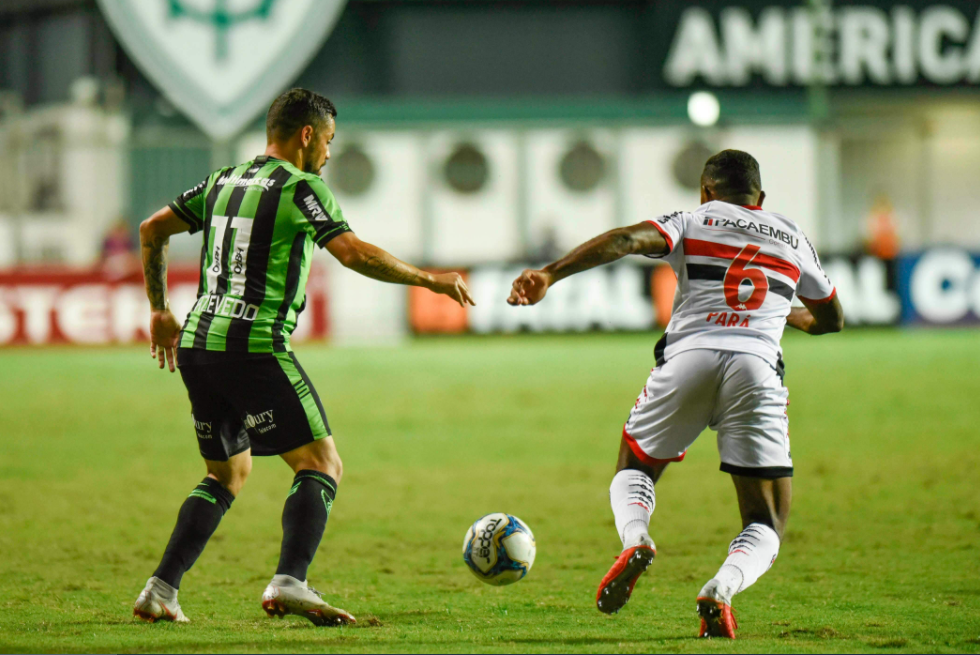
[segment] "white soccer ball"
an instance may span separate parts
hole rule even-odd
[[[535,559],[536,547],[534,536],[526,524],[516,517],[502,513],[491,513],[477,520],[468,530],[463,545],[463,559],[475,576],[485,583],[497,586],[507,585],[521,580],[531,568]]]

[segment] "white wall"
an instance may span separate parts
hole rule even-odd
[[[527,167],[527,215],[529,236],[532,244],[540,244],[552,230],[558,246],[563,252],[569,250],[593,236],[616,226],[617,212],[617,135],[611,130],[556,130],[529,130],[524,139]],[[606,164],[604,177],[595,189],[579,192],[571,190],[563,183],[560,173],[561,162],[568,149],[584,139],[603,156]]]
[[[430,184],[425,190],[427,203],[426,211],[430,225],[427,236],[431,239],[431,261],[436,264],[450,266],[499,261],[512,258],[521,252],[522,246],[518,222],[520,182],[519,173],[521,166],[518,134],[512,130],[480,130],[469,132],[446,131],[433,133],[426,143],[426,158]],[[476,193],[462,194],[450,188],[444,180],[442,167],[456,145],[463,141],[472,143],[482,150],[489,163],[489,178],[485,187]]]
[[[620,159],[619,172],[621,179],[623,217],[620,223],[624,225],[633,224],[671,212],[694,209],[701,204],[698,191],[684,188],[675,182],[673,172],[674,157],[695,134],[684,128],[634,128],[623,130],[620,139]]]
[[[391,251],[401,258],[410,261],[420,261],[423,254],[423,201],[426,182],[422,135],[406,131],[362,132],[348,133],[342,130],[335,139],[330,151],[334,157],[342,153],[346,144],[355,143],[362,148],[374,166],[374,180],[364,194],[354,196],[346,194],[336,185],[331,183],[331,166],[329,162],[324,171],[326,180],[334,193],[352,229],[364,239]]]

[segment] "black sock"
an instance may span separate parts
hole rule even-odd
[[[177,522],[160,564],[153,575],[176,589],[179,585],[183,574],[190,569],[203,551],[209,539],[216,529],[224,514],[231,507],[234,497],[223,485],[211,478],[205,478],[185,500],[178,514]]]
[[[292,486],[286,500],[282,517],[283,539],[277,573],[288,575],[305,582],[308,568],[313,559],[325,529],[330,510],[336,495],[337,483],[332,477],[314,470],[300,470],[296,475]]]

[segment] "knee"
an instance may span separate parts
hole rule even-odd
[[[333,452],[330,456],[319,457],[310,462],[310,466],[305,466],[304,468],[315,470],[330,476],[339,484],[343,474],[343,465],[342,461],[337,453]]]
[[[294,472],[298,472],[302,470],[311,470],[326,474],[332,478],[338,483],[340,482],[343,474],[343,464],[338,454],[335,451],[331,453],[324,453],[310,454],[293,463]]]
[[[237,461],[231,460],[228,462],[217,465],[208,464],[208,475],[217,481],[236,497],[243,487],[248,478],[252,468],[251,458],[250,457]]]

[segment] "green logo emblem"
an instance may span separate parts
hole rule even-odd
[[[278,0],[259,0],[256,6],[247,10],[233,11],[228,8],[228,0],[215,0],[215,5],[211,11],[204,11],[186,3],[186,0],[169,0],[170,16],[175,19],[186,18],[204,23],[211,26],[215,32],[215,59],[222,62],[228,58],[228,32],[238,23],[253,20],[268,20],[273,6]]]
[[[329,35],[345,4],[345,0],[97,0],[116,37],[141,70],[175,106],[183,112],[214,140],[226,140],[236,135],[268,107],[272,100],[303,71]]]

